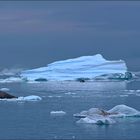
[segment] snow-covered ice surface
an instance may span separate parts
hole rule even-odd
[[[74,117],[75,117],[82,118],[76,122],[79,123],[87,123],[100,124],[98,125],[103,124],[111,124],[115,123],[114,117],[115,118],[130,117],[140,117],[140,112],[137,110],[131,107],[124,105],[118,105],[116,106],[111,109],[105,112],[112,113],[109,115],[101,115],[102,113],[101,109],[96,108],[92,108],[87,111],[83,111],[79,113],[75,114],[74,113]]]
[[[21,73],[21,77],[30,81],[33,81],[38,79],[55,80],[59,81],[68,80],[75,80],[78,78],[88,78],[92,79],[99,76],[107,74],[125,74],[126,71],[127,73],[127,68],[125,63],[123,60],[113,61],[109,61],[103,58],[103,56],[99,54],[91,56],[84,56],[72,59],[70,59],[62,61],[57,61],[48,65],[47,67],[43,67],[35,69],[23,71]]]
[[[38,96],[34,95],[30,95],[30,96],[21,97],[9,99],[0,99],[0,101],[38,101],[42,100],[42,98]]]

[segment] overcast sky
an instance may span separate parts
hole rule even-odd
[[[72,1],[66,2],[60,2],[52,1],[54,2],[44,1],[40,2],[32,1],[11,2],[9,1],[5,2],[1,1],[0,4],[0,69],[5,68],[21,67],[26,68],[34,68],[47,65],[47,64],[58,60],[65,59],[82,56],[83,55],[93,55],[99,53],[103,55],[106,59],[121,59],[125,60],[128,66],[129,70],[140,70],[140,2],[106,2],[101,1],[99,2],[85,2],[76,2]]]

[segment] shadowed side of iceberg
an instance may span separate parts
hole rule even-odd
[[[30,70],[22,71],[20,76],[24,79],[26,79],[30,81],[35,81],[33,80],[40,79],[53,80],[63,81],[64,80],[75,80],[78,78],[86,78],[93,79],[96,77],[107,74],[121,74],[125,75],[126,71],[127,73],[127,68],[125,63],[123,60],[113,61],[109,61],[103,58],[102,55],[98,54],[97,55],[89,56],[84,56],[72,59],[65,60],[61,61],[53,62],[55,63],[48,64],[48,66]]]

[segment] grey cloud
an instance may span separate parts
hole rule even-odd
[[[139,49],[140,43],[139,39],[140,33],[140,21],[139,17],[140,9],[140,5],[133,4],[136,3],[131,1],[132,5],[128,2],[87,2],[89,1],[81,2],[46,2],[39,2],[35,3],[35,5],[33,1],[28,2],[24,1],[19,3],[15,2],[8,2],[4,4],[0,3],[0,51],[2,52],[0,56],[0,61],[1,67],[12,67],[16,65],[23,67],[37,67],[46,65],[51,62],[58,60],[81,56],[82,55],[92,55],[97,53],[101,53],[103,55],[108,59],[123,59],[127,62],[129,69],[138,69],[138,65],[140,57],[139,54]]]

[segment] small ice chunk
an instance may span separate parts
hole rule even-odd
[[[140,92],[140,90],[136,90],[136,92]]]
[[[53,98],[53,96],[48,96],[48,98]]]
[[[24,101],[37,101],[42,100],[42,98],[38,96],[34,95],[29,95],[31,96],[19,97],[16,99],[18,100],[21,101],[19,100]]]
[[[127,90],[130,92],[135,92],[135,90]]]
[[[75,95],[77,93],[71,92],[68,92],[64,94],[68,95]]]
[[[4,92],[9,91],[11,90],[8,88],[1,88],[0,91],[6,91]]]
[[[128,97],[128,95],[120,95],[120,97]]]
[[[63,96],[48,96],[48,98],[61,98]]]
[[[51,111],[50,114],[56,116],[62,116],[66,114],[66,112],[62,111]]]

